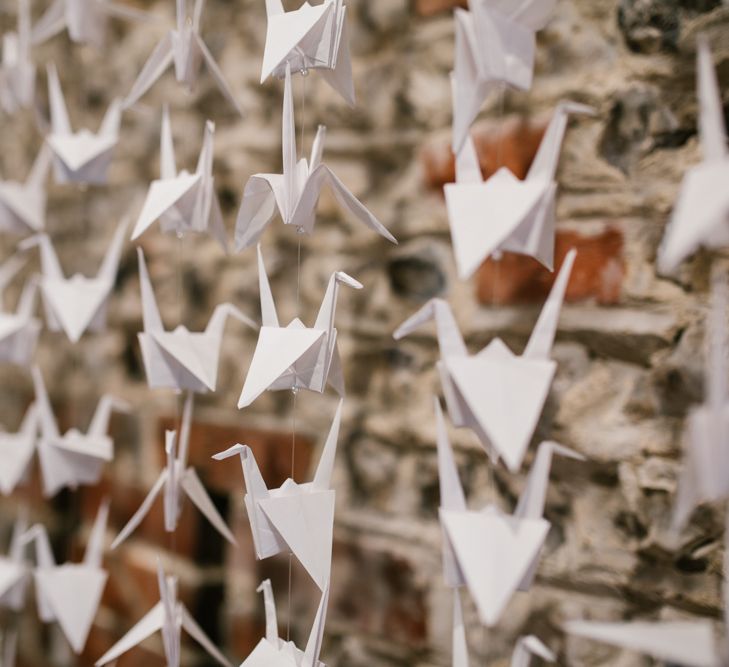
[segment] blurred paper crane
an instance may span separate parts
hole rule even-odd
[[[247,493],[244,500],[249,518],[257,559],[264,559],[283,552],[291,552],[296,556],[320,589],[324,591],[329,584],[331,568],[335,493],[331,486],[331,480],[341,420],[342,400],[340,400],[335,416],[325,443],[317,470],[312,483],[298,484],[289,478],[279,489],[268,489],[259,469],[252,451],[248,446],[237,445],[213,457],[217,461],[240,455]]]
[[[660,272],[666,274],[673,273],[684,260],[701,246],[713,248],[729,246],[729,152],[721,93],[706,36],[700,36],[698,42],[697,74],[700,111],[698,120],[703,162],[689,169],[684,178],[674,210],[657,257],[657,265]]]
[[[106,394],[100,399],[87,432],[83,433],[74,428],[61,435],[53,413],[43,378],[39,368],[35,365],[32,370],[40,428],[40,437],[38,441],[38,453],[43,481],[44,496],[51,497],[63,488],[68,487],[74,489],[81,485],[91,485],[99,483],[104,465],[113,460],[114,450],[113,440],[107,434],[112,411],[128,412],[132,409],[127,403]]]
[[[217,662],[225,667],[233,667],[230,663],[215,646],[193,618],[185,606],[177,600],[178,581],[176,577],[166,576],[158,561],[158,582],[161,599],[129,632],[94,664],[99,667],[113,662],[156,632],[161,632],[167,667],[180,667],[181,631],[183,629]]]
[[[24,183],[10,180],[0,181],[0,231],[23,235],[40,231],[45,227],[46,204],[47,198],[45,184],[52,161],[52,153],[49,146],[44,143],[39,152],[28,176]]]
[[[204,393],[216,390],[220,350],[226,319],[231,316],[254,329],[259,327],[230,303],[221,304],[216,307],[204,332],[193,333],[181,325],[171,332],[165,331],[158,308],[142,250],[137,248],[138,255],[144,323],[144,331],[138,334],[148,383],[151,388],[166,388]]]
[[[14,433],[0,432],[0,493],[5,496],[11,495],[19,484],[25,479],[36,448],[37,437],[39,425],[39,417],[37,408],[35,404],[31,404],[26,412],[18,432]]]
[[[312,5],[305,1],[298,10],[285,12],[282,0],[266,0],[266,7],[268,23],[261,78],[261,84],[272,75],[280,79],[286,75],[287,69],[304,74],[311,69],[319,70],[327,83],[342,96],[350,106],[354,106],[355,98],[346,17],[346,7],[343,0],[324,0],[323,4]]]
[[[529,667],[533,656],[540,658],[544,662],[552,663],[556,662],[556,656],[540,639],[533,635],[521,636],[517,641],[510,663],[510,667]]]
[[[430,320],[435,319],[441,356],[438,368],[449,414],[455,426],[469,428],[475,433],[486,450],[494,458],[501,457],[512,472],[519,470],[543,409],[556,368],[556,363],[550,357],[558,323],[560,312],[576,253],[573,249],[567,255],[522,356],[515,355],[500,338],[496,338],[476,355],[470,355],[447,302],[437,299],[431,300],[395,331],[394,338],[398,340],[410,334]]]
[[[45,234],[36,235],[24,240],[18,247],[24,250],[34,246],[39,246],[42,272],[41,287],[48,328],[54,332],[63,329],[71,343],[77,343],[85,331],[99,332],[106,328],[106,314],[107,304],[115,283],[128,223],[128,219],[124,219],[118,225],[96,277],[90,278],[77,273],[66,279],[50,238]]]
[[[28,366],[32,361],[41,327],[41,323],[34,315],[38,282],[36,278],[32,278],[26,282],[19,299],[14,313],[5,311],[3,304],[3,296],[5,288],[25,264],[24,259],[14,255],[0,266],[0,361],[20,366]]]
[[[116,99],[111,102],[98,131],[94,133],[86,128],[73,133],[55,65],[51,63],[48,67],[48,79],[51,122],[51,131],[46,140],[54,155],[54,171],[56,181],[61,184],[70,183],[101,185],[106,183],[108,170],[119,138],[122,110],[120,100]]]
[[[124,107],[129,108],[139,100],[163,74],[170,65],[174,65],[175,76],[178,83],[183,84],[188,90],[192,90],[198,77],[203,60],[223,95],[241,116],[242,110],[226,81],[222,72],[199,33],[205,0],[195,0],[193,14],[189,17],[187,0],[176,0],[176,28],[169,30],[149,57],[128,95],[124,101]]]
[[[17,31],[7,33],[3,36],[2,49],[2,62],[0,66],[0,103],[7,114],[13,114],[22,109],[28,109],[32,107],[35,97],[36,67],[32,60],[31,53],[31,21],[29,0],[18,0],[18,22]]]
[[[502,167],[487,180],[483,179],[474,143],[469,136],[456,161],[456,183],[447,184],[444,189],[454,251],[460,279],[468,279],[489,256],[506,251],[534,257],[549,270],[553,270],[555,236],[556,172],[569,114],[593,114],[591,107],[564,101],[558,105],[525,180],[520,180],[506,167]]]
[[[310,161],[302,157],[297,163],[297,154],[290,68],[287,64],[284,98],[282,146],[283,150],[283,174],[258,174],[251,176],[246,184],[235,228],[236,250],[240,251],[258,242],[264,230],[278,212],[285,225],[293,225],[300,233],[313,234],[317,207],[322,190],[326,185],[330,188],[340,208],[348,212],[357,220],[393,243],[398,243],[384,226],[351,192],[322,160],[326,131],[324,126],[319,127],[312,149]]]
[[[327,384],[331,385],[340,396],[344,396],[344,383],[341,364],[337,346],[337,331],[334,325],[336,305],[340,284],[356,289],[363,287],[359,282],[342,272],[332,274],[314,326],[308,329],[298,317],[285,327],[280,326],[260,247],[258,251],[259,282],[262,314],[262,325],[257,344],[238,404],[239,409],[246,407],[265,391],[292,390],[304,389],[321,393],[325,391]]]
[[[136,240],[158,219],[164,232],[182,235],[189,231],[210,234],[227,252],[227,237],[220,205],[214,188],[213,165],[213,143],[215,126],[211,121],[206,122],[202,148],[195,173],[177,170],[168,107],[164,105],[161,136],[161,178],[152,182],[132,235],[132,240]]]

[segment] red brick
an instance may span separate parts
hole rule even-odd
[[[619,302],[625,270],[623,254],[623,234],[615,228],[609,228],[598,235],[584,235],[574,231],[556,232],[555,260],[557,269],[570,249],[576,248],[577,256],[565,299],[572,302],[591,299],[602,305],[612,305]],[[477,293],[481,304],[498,305],[544,302],[558,272],[551,273],[532,258],[505,252],[498,262],[491,259],[484,263],[477,276]]]
[[[422,16],[429,16],[458,7],[467,7],[467,0],[416,0],[415,5],[415,9],[418,14]]]
[[[519,178],[524,178],[537,152],[547,126],[543,120],[533,121],[520,116],[512,115],[502,120],[489,121],[475,125],[471,131],[483,174],[486,179],[502,166],[506,166]],[[428,188],[441,190],[444,185],[455,181],[455,160],[450,144],[441,140],[437,143],[426,146],[421,153],[425,182]]]

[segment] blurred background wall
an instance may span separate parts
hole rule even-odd
[[[699,254],[671,282],[656,276],[653,258],[685,168],[698,160],[694,66],[696,34],[707,31],[724,89],[729,85],[729,8],[717,0],[559,0],[554,20],[540,35],[534,90],[494,99],[473,130],[485,174],[503,162],[521,176],[528,168],[555,103],[566,98],[594,105],[599,114],[571,122],[561,159],[557,247],[560,258],[573,245],[579,252],[554,352],[560,368],[535,439],[553,438],[587,455],[587,463],[555,461],[546,514],[553,525],[533,592],[516,597],[498,629],[483,631],[468,600],[469,641],[475,664],[505,665],[517,635],[536,632],[569,665],[643,665],[642,659],[563,637],[558,626],[563,618],[720,617],[721,519],[704,509],[676,543],[667,532],[686,410],[703,396],[703,320],[707,299],[708,262]],[[460,283],[455,275],[441,186],[455,177],[450,144],[450,70],[453,60],[453,0],[348,0],[358,106],[350,111],[315,74],[294,80],[298,139],[307,153],[318,122],[329,126],[325,157],[332,168],[401,241],[398,248],[341,218],[332,200],[324,196],[315,236],[301,238],[300,307],[303,320],[312,323],[331,271],[343,269],[366,285],[363,291],[342,290],[337,317],[348,390],[335,474],[337,497],[332,593],[323,658],[329,666],[450,665],[451,598],[442,581],[432,394],[440,389],[434,365],[440,355],[431,330],[395,344],[390,334],[431,296],[448,298],[472,351],[497,335],[520,351],[550,286],[551,276],[528,259],[512,256],[484,265],[474,282]],[[244,508],[240,465],[210,461],[211,455],[238,442],[252,444],[268,485],[279,485],[290,473],[294,413],[291,393],[267,393],[242,413],[235,408],[257,336],[233,320],[226,329],[217,394],[196,401],[190,459],[235,532],[240,548],[231,550],[189,504],[174,542],[164,533],[161,502],[130,541],[105,557],[111,578],[81,665],[90,665],[157,601],[156,553],[180,576],[183,600],[222,649],[239,663],[263,635],[263,603],[254,590],[264,577],[273,578],[282,629],[305,642],[318,602],[316,589],[295,562],[289,606],[287,557],[256,563]],[[48,228],[66,271],[95,273],[120,216],[138,213],[148,183],[158,175],[161,103],[169,100],[179,166],[194,169],[206,118],[216,122],[214,177],[231,232],[245,181],[251,173],[280,170],[281,82],[258,83],[265,31],[264,0],[207,0],[202,31],[247,114],[238,119],[206,75],[193,95],[184,94],[169,73],[123,120],[122,136],[106,187],[50,186]],[[61,426],[86,428],[99,395],[107,391],[131,402],[134,412],[111,420],[117,455],[100,485],[42,500],[37,477],[0,506],[3,538],[22,504],[50,529],[57,559],[79,558],[100,499],[111,498],[110,540],[142,501],[164,462],[163,432],[177,424],[180,400],[168,392],[147,390],[137,339],[142,324],[136,254],[127,242],[111,306],[108,332],[70,346],[63,334],[43,333],[38,356]],[[141,239],[165,323],[201,330],[217,303],[229,300],[255,319],[260,318],[255,250],[227,258],[212,240],[161,235],[156,226]],[[112,96],[124,95],[175,11],[173,0],[160,0],[147,6],[164,20],[159,27],[114,22],[103,50],[73,46],[63,34],[35,51],[37,63],[56,62],[74,126],[96,128]],[[474,507],[493,499],[511,509],[525,478],[490,470],[471,433],[451,433],[465,485]],[[286,322],[297,314],[297,235],[276,221],[263,236],[265,256],[280,315]],[[308,479],[336,408],[336,396],[300,393],[296,402],[296,477]],[[39,146],[46,108],[45,73],[40,70],[40,114],[2,118],[2,176],[23,178]],[[33,396],[29,373],[4,367],[0,374],[0,423],[14,431]],[[23,666],[46,666],[55,631],[38,625],[32,601],[26,614],[3,623],[19,623]],[[161,645],[155,640],[118,661],[119,667],[162,665]],[[2,28],[14,27],[16,3],[2,0]],[[182,664],[208,665],[188,643]],[[2,240],[2,258],[13,252],[11,241]],[[33,0],[36,18],[46,4]],[[35,255],[25,274],[37,270]]]

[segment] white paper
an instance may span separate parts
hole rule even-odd
[[[452,659],[453,667],[469,667],[468,648],[464,623],[463,618],[462,605],[459,591],[455,588],[453,597],[454,601],[452,649]]]
[[[108,171],[119,136],[122,112],[121,101],[116,99],[111,102],[98,131],[94,133],[86,128],[73,133],[55,66],[52,62],[47,66],[51,120],[51,130],[46,139],[54,157],[54,171],[56,183],[71,183],[101,185],[106,183]]]
[[[21,511],[15,522],[7,555],[0,556],[0,608],[9,609],[15,612],[20,612],[26,604],[26,594],[31,572],[29,564],[26,558],[24,541],[23,537],[28,529],[28,524],[25,511]]]
[[[532,656],[536,656],[545,662],[553,663],[556,662],[556,655],[547,647],[534,635],[520,637],[518,640],[511,658],[510,667],[530,667]]]
[[[204,393],[216,391],[220,351],[226,322],[229,316],[255,329],[257,325],[232,304],[226,303],[217,305],[204,332],[191,332],[182,324],[172,331],[165,330],[159,311],[142,249],[137,250],[142,298],[144,330],[138,334],[148,384],[152,388],[164,388]]]
[[[192,17],[188,14],[188,0],[176,0],[176,27],[168,31],[152,52],[135,82],[130,92],[124,100],[124,108],[129,108],[143,96],[172,64],[177,82],[181,84],[189,91],[193,89],[197,81],[202,63],[206,65],[216,84],[227,101],[243,116],[242,110],[220,69],[200,35],[200,24],[204,0],[195,0]]]
[[[317,471],[311,483],[299,484],[288,478],[279,489],[268,489],[262,477],[252,451],[248,446],[240,444],[212,457],[217,460],[240,456],[247,492],[244,500],[250,521],[257,558],[264,559],[288,550],[295,555],[321,590],[325,590],[329,582],[331,569],[335,492],[331,488],[331,480],[340,426],[343,401],[341,399],[323,448]]]
[[[729,191],[725,186],[729,179],[729,155],[721,95],[707,39],[702,35],[698,40],[697,77],[700,109],[699,126],[703,161],[686,172],[674,209],[657,256],[657,267],[661,274],[673,274],[681,263],[701,246],[708,248],[724,247],[729,243]]]
[[[225,667],[233,666],[213,644],[194,620],[184,605],[177,600],[178,581],[176,577],[166,576],[158,561],[158,580],[161,599],[134,627],[95,663],[96,667],[100,667],[115,661],[122,655],[158,631],[162,633],[164,650],[167,667],[180,667],[180,653],[181,629],[185,630],[214,660]]]
[[[302,389],[323,393],[329,383],[341,397],[344,393],[343,380],[336,341],[337,331],[334,325],[336,305],[340,284],[359,290],[364,286],[342,271],[332,274],[314,326],[309,329],[297,318],[285,327],[280,326],[270,288],[261,250],[259,245],[258,254],[259,286],[262,306],[262,325],[254,355],[238,403],[239,410],[248,406],[265,391]]]
[[[26,181],[22,183],[12,180],[0,181],[0,231],[21,235],[26,235],[41,231],[45,227],[46,205],[46,182],[52,159],[52,153],[45,141],[37,156]]]
[[[161,140],[161,178],[151,183],[148,193],[132,234],[132,240],[136,240],[158,219],[163,231],[181,236],[189,232],[206,233],[217,240],[227,253],[227,237],[219,202],[214,188],[213,165],[213,145],[215,126],[211,121],[206,122],[203,144],[195,173],[184,170],[177,172],[168,108],[166,104],[163,113]]]
[[[48,328],[54,331],[63,330],[72,343],[77,343],[86,330],[96,332],[103,331],[106,326],[106,305],[114,287],[128,223],[128,219],[123,219],[118,225],[96,277],[90,278],[77,273],[70,278],[66,278],[50,239],[45,233],[30,237],[22,242],[19,247],[25,249],[35,246],[39,246],[42,272],[41,287]]]
[[[38,367],[33,367],[32,371],[40,428],[40,436],[37,442],[37,448],[43,484],[44,497],[51,498],[64,488],[75,489],[82,485],[94,485],[100,481],[104,465],[113,459],[114,447],[113,441],[107,434],[108,425],[112,410],[128,412],[131,408],[128,404],[109,395],[103,396],[98,403],[93,419],[85,434],[74,428],[62,435],[56,422],[41,372]]]
[[[352,217],[393,243],[398,242],[377,218],[360,202],[333,172],[321,161],[327,129],[320,125],[312,147],[311,159],[302,158],[297,160],[296,139],[290,66],[286,65],[285,85],[282,128],[283,174],[257,174],[250,177],[245,187],[235,229],[236,250],[240,251],[257,243],[267,226],[278,213],[285,224],[294,226],[298,233],[311,234],[314,229],[317,206],[323,187],[329,187],[340,208]]]
[[[19,484],[25,480],[36,446],[37,433],[39,424],[38,417],[38,412],[35,404],[31,404],[26,413],[18,433],[7,433],[0,430],[0,493],[5,496],[11,495]]]
[[[286,76],[287,67],[293,72],[307,72],[312,69],[320,70],[326,82],[343,97],[350,106],[354,106],[355,100],[351,61],[346,23],[346,7],[343,0],[324,0],[323,4],[312,5],[305,1],[297,10],[285,12],[281,0],[267,0],[266,5],[268,22],[265,49],[262,66],[261,84],[272,75],[280,79]]]
[[[460,279],[467,279],[492,255],[507,251],[533,257],[548,269],[553,271],[555,232],[555,203],[557,187],[555,179],[561,147],[566,130],[569,114],[594,114],[594,109],[571,102],[562,102],[557,107],[543,139],[538,152],[525,180],[520,180],[506,167],[502,167],[485,182],[480,175],[473,141],[469,136],[457,156],[456,182],[447,184],[444,189],[454,251]]]
[[[192,467],[187,465],[190,432],[194,402],[194,393],[188,392],[183,411],[178,451],[177,443],[177,431],[167,431],[165,448],[167,464],[140,507],[112,543],[111,548],[115,549],[125,541],[139,526],[148,514],[158,496],[162,493],[164,510],[165,530],[170,533],[175,532],[179,523],[185,495],[191,501],[221,535],[232,544],[236,546],[236,540],[220,515]]]
[[[14,314],[5,310],[3,300],[4,290],[25,264],[25,260],[16,254],[9,259],[0,266],[0,362],[26,367],[30,364],[34,355],[38,338],[41,328],[41,323],[34,315],[38,285],[37,278],[30,278],[25,285],[19,299]]]
[[[35,94],[36,68],[31,55],[31,20],[29,0],[18,0],[18,19],[16,32],[9,32],[4,35],[2,41],[2,61],[0,65],[0,103],[7,114],[11,115],[20,110],[29,109],[33,106]]]
[[[513,473],[519,470],[543,409],[557,365],[550,357],[560,311],[576,254],[573,249],[567,255],[523,354],[517,357],[498,337],[475,355],[469,355],[448,303],[439,299],[431,300],[395,331],[394,338],[398,340],[408,335],[430,320],[435,320],[441,353],[440,374],[449,414],[455,426],[473,430],[492,459],[501,458]]]

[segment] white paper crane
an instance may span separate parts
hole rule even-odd
[[[252,245],[258,241],[266,227],[278,213],[285,224],[294,226],[299,233],[311,234],[314,229],[317,207],[322,189],[328,185],[340,207],[352,215],[357,220],[393,243],[398,243],[384,226],[351,192],[322,160],[326,131],[325,126],[320,126],[313,144],[310,162],[305,157],[297,161],[297,155],[290,69],[287,64],[285,85],[282,128],[283,174],[258,174],[251,176],[246,184],[235,228],[236,251],[239,251]]]
[[[36,446],[39,423],[37,407],[32,403],[26,412],[18,432],[14,433],[0,432],[0,493],[5,496],[11,495],[15,489],[26,477]]]
[[[563,625],[565,632],[573,635],[605,643],[652,656],[658,660],[686,667],[719,667],[725,663],[719,657],[711,620],[684,622],[641,622],[613,623],[582,621],[571,621]]]
[[[185,606],[177,600],[178,581],[176,577],[166,576],[158,561],[158,582],[160,593],[160,600],[129,632],[95,663],[96,667],[100,667],[115,661],[122,655],[141,643],[156,632],[161,632],[167,667],[180,667],[181,633],[182,628],[213,658],[224,667],[233,667],[230,663],[215,646],[193,618]]]
[[[0,67],[0,102],[5,112],[11,115],[22,109],[28,109],[33,105],[35,93],[36,67],[32,60],[31,53],[31,21],[29,0],[18,0],[18,23],[17,32],[10,32],[3,35],[2,50],[2,63]]]
[[[516,356],[498,337],[476,355],[470,355],[447,302],[437,299],[431,300],[397,329],[393,337],[398,340],[408,335],[430,320],[435,319],[441,356],[438,368],[449,414],[455,426],[471,428],[492,458],[501,457],[512,472],[519,470],[546,400],[557,365],[550,357],[560,311],[576,254],[573,249],[567,255],[522,356]]]
[[[304,2],[299,9],[285,13],[282,0],[266,0],[266,7],[268,23],[261,78],[261,84],[272,75],[280,79],[284,77],[288,65],[293,72],[307,73],[311,69],[320,70],[326,82],[343,97],[350,106],[354,106],[355,98],[346,17],[346,7],[343,0],[326,0],[321,4],[314,5]]]
[[[533,635],[529,635],[518,638],[510,663],[510,667],[530,667],[532,656],[536,656],[545,662],[554,663],[556,660],[556,656],[540,639]]]
[[[343,400],[340,400],[334,419],[324,445],[318,467],[312,483],[298,484],[290,478],[278,489],[268,489],[250,447],[239,444],[213,457],[217,461],[240,455],[247,493],[244,499],[250,523],[257,559],[265,559],[283,552],[293,553],[302,564],[319,588],[324,592],[330,579],[335,501],[335,491],[330,487],[340,426]]]
[[[3,292],[6,287],[25,263],[23,259],[13,256],[0,266],[0,362],[10,363],[19,366],[29,366],[35,352],[36,345],[41,328],[41,323],[34,315],[38,285],[37,279],[31,278],[25,285],[22,291],[14,313],[5,311],[3,301]]]
[[[301,651],[292,641],[285,641],[279,638],[275,602],[270,580],[266,580],[258,587],[258,592],[263,592],[266,615],[266,636],[262,638],[253,651],[239,667],[325,667],[324,663],[319,661],[324,631],[329,595],[329,586],[324,590],[310,634],[304,651]]]
[[[538,457],[514,516],[506,514],[494,505],[490,505],[479,511],[468,510],[439,403],[435,398],[439,474],[441,498],[440,517],[444,538],[444,574],[447,585],[453,588],[467,586],[475,602],[482,623],[491,627],[498,622],[508,602],[517,590],[525,590],[529,587],[551,524],[542,517],[551,455],[553,451],[579,458],[574,452],[547,442],[542,447],[548,454]]]
[[[108,300],[114,287],[129,219],[124,219],[118,225],[98,273],[93,279],[77,273],[66,279],[50,238],[45,234],[36,235],[25,240],[19,245],[20,249],[27,249],[35,245],[39,246],[42,272],[41,287],[48,328],[53,331],[63,330],[72,343],[78,342],[85,331],[100,332],[106,328],[106,313]]]
[[[727,387],[729,337],[727,333],[727,316],[729,308],[729,297],[726,277],[716,270],[712,278],[712,303],[706,326],[705,403],[690,412],[685,429],[685,459],[680,475],[674,510],[673,524],[676,530],[683,527],[696,507],[701,503],[718,501],[729,497],[729,479],[727,475],[729,468],[729,395]]]
[[[25,543],[23,537],[29,527],[25,514],[21,513],[15,522],[7,556],[0,556],[0,608],[9,609],[18,613],[25,606],[27,586],[30,578],[31,570],[25,554]]]
[[[204,393],[216,390],[219,356],[226,321],[229,315],[256,330],[258,326],[231,304],[221,304],[216,307],[205,331],[194,334],[181,325],[171,332],[165,331],[156,301],[142,250],[137,248],[142,296],[144,331],[138,334],[148,383],[151,388],[166,388]]]
[[[46,139],[54,155],[54,168],[55,180],[60,184],[71,183],[100,185],[106,183],[108,170],[119,138],[122,110],[121,101],[116,99],[111,102],[98,131],[94,133],[87,129],[73,132],[55,65],[51,63],[48,67],[48,79],[51,122],[51,131]]]
[[[57,566],[46,530],[42,525],[34,525],[22,539],[27,543],[35,540],[36,566],[33,572],[39,616],[44,623],[57,622],[74,652],[79,655],[84,649],[109,575],[103,568],[104,541],[109,509],[108,501],[100,505],[88,542],[83,562],[76,564],[67,563]]]
[[[227,237],[219,202],[214,188],[213,165],[213,145],[215,126],[211,121],[206,122],[202,148],[195,173],[184,170],[177,172],[168,106],[164,106],[161,136],[161,178],[152,182],[142,209],[132,234],[132,240],[136,240],[158,219],[163,231],[181,236],[188,232],[207,233],[218,241],[227,252]]]
[[[536,33],[545,27],[556,4],[556,0],[468,0],[469,11],[456,8],[456,51],[453,77],[455,85],[454,92],[453,152],[458,154],[466,140],[470,126],[476,118],[484,102],[493,90],[507,86],[522,90],[528,90],[532,84],[536,46]]]
[[[187,464],[194,395],[190,392],[187,396],[183,412],[178,453],[177,446],[177,431],[166,431],[165,449],[167,460],[167,464],[139,508],[112,543],[113,550],[126,540],[144,520],[158,496],[163,493],[165,529],[168,533],[173,533],[177,528],[183,507],[184,496],[186,495],[222,536],[232,544],[236,544],[235,539],[213,503],[194,469]]]
[[[721,94],[708,43],[704,35],[698,41],[697,77],[700,111],[698,120],[703,162],[689,169],[684,178],[674,210],[657,257],[657,267],[662,274],[672,274],[686,257],[692,254],[701,246],[713,248],[729,245],[729,189],[725,186],[729,179],[729,154]]]
[[[45,227],[46,204],[46,193],[45,184],[51,164],[52,155],[48,146],[44,143],[39,152],[28,176],[24,183],[10,180],[0,182],[0,231],[23,235],[40,231]]]
[[[331,385],[340,396],[344,396],[344,381],[337,343],[337,331],[334,325],[336,305],[340,284],[356,289],[362,289],[363,285],[343,272],[335,272],[331,277],[314,326],[308,329],[298,317],[285,327],[280,326],[260,247],[258,251],[258,265],[262,318],[262,323],[256,348],[238,403],[239,410],[246,407],[265,391],[292,390],[304,389],[321,393],[325,391],[327,384]]]
[[[109,17],[145,22],[155,20],[153,16],[129,6],[107,0],[53,0],[51,5],[34,26],[32,33],[33,44],[38,45],[67,29],[70,39],[75,43],[90,44],[98,48],[106,47],[106,28]]]
[[[174,65],[176,81],[191,91],[196,83],[203,60],[223,95],[239,114],[244,115],[241,108],[225,79],[222,72],[199,33],[203,9],[205,0],[195,0],[192,17],[188,12],[188,0],[176,0],[176,27],[169,30],[163,39],[157,45],[145,64],[124,102],[124,107],[129,108],[139,100],[163,74],[170,65]]]
[[[42,375],[39,367],[33,366],[32,373],[40,426],[40,437],[37,444],[45,497],[52,497],[63,488],[68,487],[74,489],[81,485],[94,485],[100,481],[104,465],[114,459],[114,442],[107,433],[112,411],[129,412],[131,408],[127,403],[106,394],[99,401],[88,429],[84,434],[74,427],[62,435],[55,419]]]
[[[564,101],[558,105],[525,180],[520,180],[506,167],[502,167],[485,182],[482,176],[473,140],[469,137],[456,159],[456,183],[447,184],[444,189],[448,216],[458,272],[461,279],[468,279],[489,256],[507,251],[534,257],[548,269],[553,270],[555,234],[555,209],[557,186],[555,176],[569,115],[575,113],[590,114],[594,111],[589,107]]]

